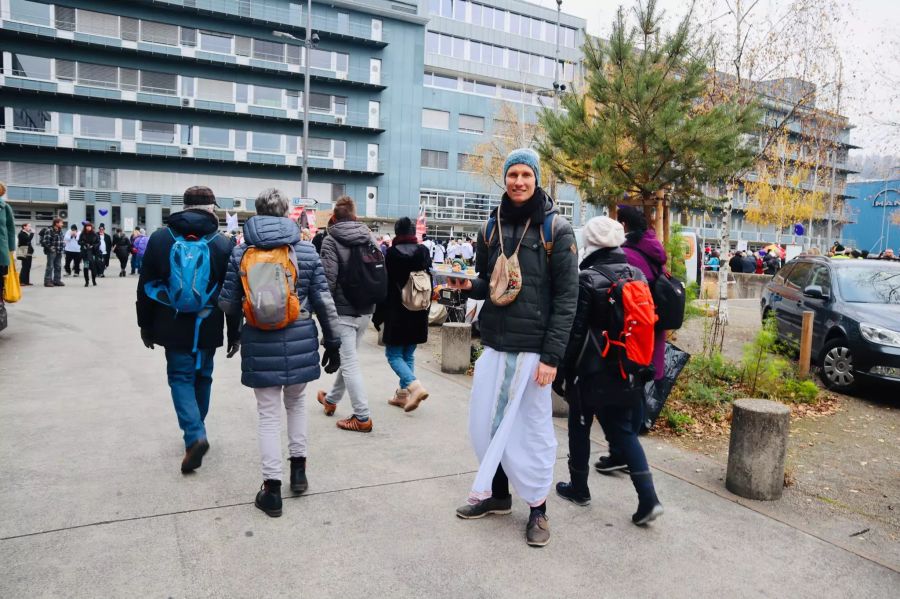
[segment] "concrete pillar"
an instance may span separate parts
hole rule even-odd
[[[82,227],[81,223],[86,217],[86,202],[83,200],[79,200],[69,199],[67,203],[67,211],[68,215],[66,219],[66,230],[73,224],[77,224],[79,231]]]
[[[466,323],[446,323],[441,326],[442,336],[442,359],[441,368],[442,372],[456,374],[465,374],[470,366],[471,356],[471,325]]]
[[[790,422],[790,409],[783,404],[767,400],[753,399],[742,399],[734,401],[726,480],[726,488],[737,495],[756,500],[775,500],[781,498],[784,482],[784,469]]]
[[[145,208],[146,230],[148,236],[155,232],[158,228],[162,227],[162,206],[159,204],[147,204]]]
[[[95,203],[95,210],[94,223],[96,228],[99,228],[100,224],[104,225],[107,232],[111,234],[112,226],[112,211],[110,202],[99,201]]]
[[[134,202],[123,201],[121,205],[121,222],[116,225],[123,227],[123,232],[129,237],[138,223],[138,205]]]

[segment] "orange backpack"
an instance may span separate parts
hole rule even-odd
[[[300,316],[300,301],[296,290],[298,271],[295,254],[292,247],[286,245],[271,249],[263,249],[251,246],[245,252],[241,260],[240,275],[245,297],[243,304],[243,311],[248,324],[262,330],[276,330],[285,328]]]

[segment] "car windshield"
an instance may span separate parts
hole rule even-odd
[[[847,268],[845,269],[837,269],[841,290],[845,300],[849,302],[860,303],[889,304],[900,304],[900,270],[887,270],[876,268]]]

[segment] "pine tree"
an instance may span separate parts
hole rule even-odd
[[[703,202],[703,184],[723,181],[752,162],[752,153],[744,147],[743,135],[753,130],[758,116],[756,106],[725,101],[712,105],[701,100],[711,75],[705,49],[690,36],[691,13],[680,22],[674,33],[663,36],[655,0],[639,1],[634,10],[637,25],[630,28],[620,7],[608,44],[589,38],[585,46],[586,86],[582,93],[567,94],[562,99],[563,111],[542,110],[540,121],[546,133],[538,145],[541,154],[561,180],[577,185],[585,201],[612,208],[625,197],[627,202],[649,208],[664,197],[666,202],[687,208]],[[662,223],[662,215],[657,214],[658,228]]]

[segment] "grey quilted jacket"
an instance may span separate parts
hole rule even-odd
[[[240,264],[247,247],[272,248],[291,244],[296,255],[298,271],[298,294],[301,304],[301,317],[283,329],[266,331],[244,324],[241,333],[241,349],[242,385],[257,388],[305,383],[318,379],[320,375],[318,332],[315,322],[310,316],[310,308],[314,311],[322,328],[326,347],[340,347],[340,341],[336,331],[337,315],[318,255],[311,243],[301,241],[299,227],[289,218],[269,216],[253,216],[244,225],[244,244],[233,248],[224,285],[219,297],[219,306],[226,315],[241,315],[244,293],[240,276]]]
[[[375,240],[370,230],[365,224],[359,221],[348,220],[338,222],[328,227],[328,234],[322,242],[321,259],[328,285],[334,299],[338,315],[356,317],[367,314],[372,314],[375,310],[374,304],[360,310],[352,306],[343,293],[340,277],[341,264],[346,264],[349,260],[352,247],[365,244]]]

